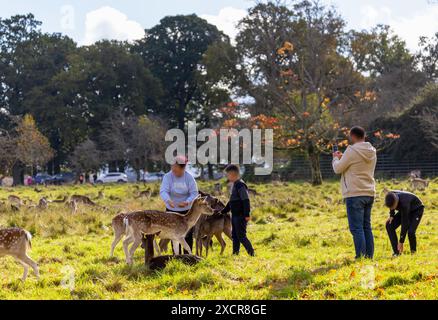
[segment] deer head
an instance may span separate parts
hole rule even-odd
[[[197,196],[199,197],[195,199],[193,203],[192,209],[197,212],[210,216],[214,214],[214,209],[212,208],[207,200],[207,196]]]

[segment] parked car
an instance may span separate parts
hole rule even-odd
[[[125,173],[121,173],[116,172],[112,173],[109,173],[105,175],[101,176],[97,179],[96,183],[100,184],[105,183],[126,183],[128,182],[128,178],[126,174]]]
[[[141,182],[151,183],[153,182],[157,182],[162,180],[165,174],[162,172],[157,172],[153,173],[146,173],[144,174],[142,180],[141,178]]]
[[[52,176],[46,173],[39,173],[35,175],[33,179],[33,183],[39,185],[43,185],[47,183],[51,183],[51,181],[53,178]]]
[[[67,184],[72,183],[75,181],[75,174],[70,172],[65,172],[67,173],[61,173],[54,176],[53,177],[50,181],[50,183],[57,185]]]

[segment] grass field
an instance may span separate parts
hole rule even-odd
[[[49,187],[38,193],[32,188],[0,189],[0,200],[12,194],[37,201],[43,195],[55,199],[63,195],[82,194],[94,198],[103,187],[106,198],[97,202],[111,209],[106,211],[81,207],[77,214],[72,216],[63,204],[52,204],[44,213],[31,208],[15,214],[4,206],[0,212],[0,226],[22,226],[33,234],[33,248],[29,255],[39,262],[42,277],[38,283],[31,271],[27,283],[20,282],[22,267],[9,257],[0,258],[0,299],[437,299],[438,293],[438,179],[434,179],[425,192],[418,192],[428,208],[418,231],[418,253],[414,255],[406,254],[398,258],[392,258],[390,246],[384,226],[388,213],[383,207],[382,198],[377,198],[373,214],[373,223],[376,240],[376,256],[374,261],[354,261],[351,235],[348,230],[346,215],[337,182],[326,182],[323,186],[313,187],[305,182],[252,185],[261,194],[253,200],[253,220],[249,227],[249,237],[253,242],[257,256],[251,259],[244,252],[238,257],[231,256],[231,242],[227,239],[227,248],[224,255],[220,257],[217,241],[213,253],[199,265],[192,268],[173,261],[163,272],[152,272],[142,265],[143,251],[138,249],[134,266],[130,268],[125,264],[121,244],[116,249],[116,258],[110,259],[109,252],[112,236],[111,219],[120,210],[163,209],[159,198],[136,200],[134,196],[136,192],[134,185]],[[382,193],[383,188],[408,189],[408,181],[379,181],[378,192]],[[211,185],[201,183],[201,189],[210,191]]]

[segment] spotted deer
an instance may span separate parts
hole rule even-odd
[[[428,187],[429,183],[429,181],[419,178],[412,178],[410,181],[411,185],[411,189],[415,190],[414,191],[418,190],[422,191],[426,189]]]
[[[38,206],[37,204],[37,209],[42,210],[47,210],[48,208],[48,201],[46,197],[42,197],[39,201]]]
[[[202,214],[211,215],[215,212],[208,204],[205,197],[199,197],[193,201],[192,207],[186,215],[171,212],[147,211],[134,212],[127,215],[124,220],[124,224],[126,227],[126,238],[123,244],[127,264],[133,264],[133,257],[136,250],[141,243],[144,235],[157,235],[162,239],[168,239],[172,240],[175,254],[179,255],[179,243],[189,254],[193,254],[185,239],[186,234],[197,222]],[[128,252],[128,247],[132,242],[132,245]]]
[[[38,280],[39,278],[39,271],[37,263],[28,256],[27,252],[31,247],[31,241],[32,237],[30,233],[22,228],[12,228],[0,229],[0,257],[9,255],[15,258],[24,268],[24,272],[22,277],[22,281],[26,280],[28,273],[29,265],[33,270]]]
[[[222,236],[222,232],[231,239],[231,219],[229,215],[220,213],[226,206],[218,199],[204,192],[200,191],[200,194],[205,197],[210,206],[214,209],[214,214],[211,216],[201,216],[196,225],[194,231],[194,237],[196,240],[196,254],[202,257],[202,250],[204,246],[206,249],[206,253],[207,257],[210,246],[213,235],[214,235],[221,245],[221,255],[225,251],[226,244]]]
[[[13,195],[9,195],[8,197],[8,201],[10,204],[12,210],[17,211],[19,210],[24,203],[22,199],[20,197]]]
[[[76,214],[78,210],[78,204],[77,202],[73,200],[70,200],[65,203],[65,206],[70,209],[70,213],[72,214]]]
[[[119,214],[115,216],[112,220],[112,227],[114,231],[114,239],[111,246],[110,257],[114,257],[114,251],[117,245],[125,235],[126,231],[126,228],[124,224],[124,220],[127,214],[125,213],[119,213]]]
[[[112,220],[112,227],[114,231],[114,239],[112,243],[110,253],[110,257],[114,257],[114,251],[116,247],[118,244],[126,234],[126,229],[127,229],[124,223],[124,219],[126,218],[127,214],[122,212],[115,216]],[[161,250],[160,248],[154,240],[154,246],[155,252],[156,250],[158,254],[161,254]]]

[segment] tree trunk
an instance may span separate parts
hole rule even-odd
[[[16,162],[18,163],[15,163],[12,169],[13,181],[13,186],[24,185],[24,167],[21,162]]]
[[[312,184],[316,186],[317,185],[321,185],[322,183],[322,175],[320,165],[320,153],[315,150],[313,146],[308,147],[308,156],[310,164],[311,170],[311,172]]]

